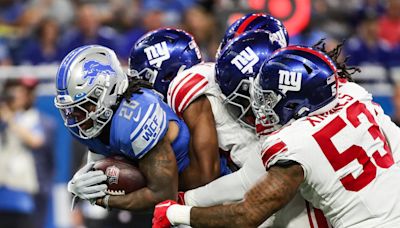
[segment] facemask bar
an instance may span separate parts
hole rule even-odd
[[[246,79],[243,79],[239,84],[233,92],[224,100],[223,104],[228,108],[229,112],[233,118],[241,124],[252,129],[254,129],[254,127],[255,123],[249,123],[246,119],[246,114],[250,111],[251,107],[251,103],[250,96],[243,94],[246,90],[248,92],[250,88],[250,81]]]
[[[145,68],[139,72],[138,71],[134,69],[130,69],[129,72],[129,76],[134,77],[132,78],[137,78],[142,79],[148,81],[153,85],[157,77],[158,71],[154,69],[149,68]]]
[[[278,116],[273,109],[282,97],[276,94],[273,90],[263,90],[259,84],[259,74],[252,84],[250,92],[252,102],[251,104],[253,111],[257,118],[257,122],[267,129],[273,131],[278,124],[280,120]]]
[[[64,121],[64,125],[75,135],[80,138],[85,139],[96,137],[104,127],[111,119],[113,113],[112,109],[105,107],[101,105],[104,99],[105,95],[105,90],[99,86],[95,86],[85,97],[75,102],[65,103],[61,103],[58,97],[55,98],[55,105],[59,110]],[[84,113],[85,113],[85,117],[81,121],[77,121],[76,118],[71,115],[76,109]],[[79,126],[90,120],[93,120],[93,127],[87,129],[83,129]],[[96,106],[95,111],[90,112],[83,107],[83,105],[89,103],[90,103]]]

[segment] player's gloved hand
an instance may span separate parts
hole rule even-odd
[[[183,205],[185,205],[185,200],[184,195],[185,197],[185,192],[181,191],[179,191],[178,194],[178,198],[177,203]]]
[[[153,215],[152,224],[153,224],[152,227],[155,228],[170,228],[171,226],[171,224],[167,216],[167,211],[168,209],[171,205],[178,204],[174,201],[170,200],[166,200],[156,205],[155,208]]]
[[[93,171],[94,162],[91,162],[86,164],[86,165],[76,172],[72,179],[68,183],[68,191],[72,193],[76,196],[82,199],[86,200],[93,201],[97,198],[103,197],[107,194],[105,192],[107,188],[107,184],[99,184],[107,180],[107,176],[100,170]]]

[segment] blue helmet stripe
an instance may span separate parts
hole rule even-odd
[[[91,45],[87,45],[78,48],[69,53],[63,60],[57,73],[57,78],[56,83],[58,91],[59,90],[65,90],[67,86],[68,72],[71,64],[77,55],[78,55],[83,51],[91,47]]]

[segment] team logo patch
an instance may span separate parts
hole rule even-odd
[[[144,53],[145,52],[150,65],[154,65],[157,67],[161,67],[163,61],[167,60],[170,58],[170,54],[168,49],[166,41],[163,41],[163,42],[155,44],[144,49]]]
[[[118,184],[119,172],[120,172],[119,168],[118,168],[115,166],[110,166],[106,169],[105,173],[107,177],[107,180],[108,184]]]
[[[88,80],[88,85],[92,85],[94,81],[99,75],[104,74],[108,76],[115,76],[116,74],[115,70],[109,65],[104,65],[96,61],[90,60],[92,61],[88,61],[83,64],[83,78],[84,80]]]
[[[284,93],[286,93],[288,91],[299,91],[301,88],[302,73],[300,72],[294,72],[283,70],[279,70],[279,84],[278,88]]]
[[[242,50],[237,56],[231,60],[231,64],[233,64],[244,74],[254,73],[253,68],[253,67],[259,60],[259,58],[249,46]]]

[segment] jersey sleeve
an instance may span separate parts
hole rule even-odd
[[[168,129],[168,124],[165,107],[169,107],[165,104],[163,104],[156,94],[145,90],[143,94],[135,94],[131,100],[131,104],[126,104],[126,101],[122,102],[117,112],[118,118],[117,122],[112,130],[116,136],[116,141],[118,141],[123,152],[129,157],[133,159],[140,159],[152,149],[165,135]],[[132,107],[132,101],[134,104]]]
[[[167,100],[168,104],[176,114],[181,118],[184,110],[195,100],[202,95],[204,95],[209,87],[215,83],[214,74],[214,64],[206,63],[202,63],[179,73],[170,84],[167,95]]]
[[[291,134],[284,135],[282,131],[278,133],[267,136],[262,136],[263,141],[262,142],[261,158],[265,168],[267,170],[275,165],[283,164],[287,164],[287,162],[294,162],[298,163],[302,166],[305,176],[309,173],[311,165],[310,162],[312,162],[310,158],[310,154],[305,151],[302,147],[304,143],[300,137],[293,140],[294,136]],[[288,138],[292,138],[292,142],[289,142]]]

